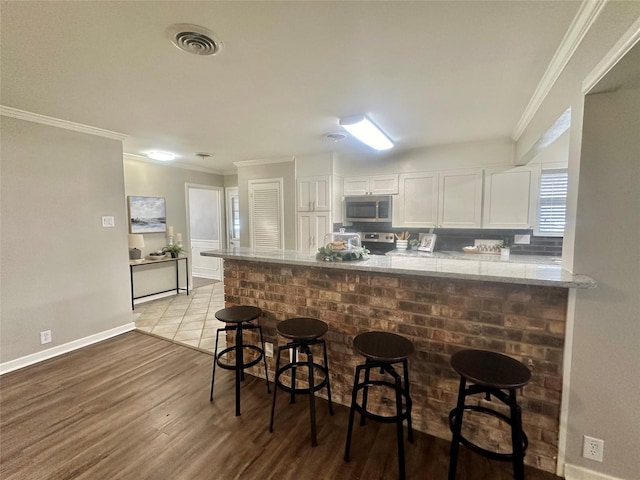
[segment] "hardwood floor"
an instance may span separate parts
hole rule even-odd
[[[348,412],[346,407],[335,405],[335,416],[329,416],[325,400],[317,400],[318,447],[311,448],[307,399],[303,397],[295,404],[289,404],[287,395],[278,395],[274,434],[268,431],[271,398],[266,391],[264,380],[247,376],[242,388],[242,416],[234,417],[233,373],[220,369],[216,372],[215,399],[210,404],[209,395],[212,355],[138,332],[131,332],[97,344],[0,377],[0,477],[4,480],[27,479],[183,479],[188,480],[211,479],[393,479],[397,478],[396,427],[369,422],[363,427],[355,426],[350,464],[343,461]],[[414,480],[446,479],[448,464],[448,442],[416,432],[414,445],[406,443],[407,477]],[[461,448],[458,480],[506,480],[512,478],[509,464],[489,461]],[[551,480],[559,478],[527,467],[527,480]]]

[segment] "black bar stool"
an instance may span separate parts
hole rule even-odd
[[[355,411],[360,412],[361,416],[360,424],[364,425],[366,417],[380,422],[397,424],[397,437],[399,472],[401,480],[405,479],[405,466],[403,420],[407,420],[409,442],[413,443],[413,436],[411,418],[412,402],[410,396],[407,358],[414,350],[413,344],[407,339],[397,334],[376,331],[359,334],[355,337],[353,343],[354,350],[366,358],[365,364],[356,366],[345,452],[345,461],[349,463],[351,441]],[[380,415],[367,411],[367,401],[370,387],[392,388],[395,392],[396,406],[396,414],[388,416]],[[392,377],[394,381],[384,380],[370,380],[370,371],[380,369],[380,374],[386,373]],[[403,369],[403,376],[397,373],[393,365],[401,362]],[[362,404],[357,403],[357,396],[359,390],[363,391]],[[360,382],[360,375],[364,370],[364,380]]]
[[[293,318],[280,322],[277,326],[277,332],[282,336],[292,341],[277,348],[275,383],[269,432],[273,432],[276,397],[278,386],[291,394],[290,403],[295,403],[295,394],[309,394],[311,433],[312,446],[317,446],[316,422],[314,393],[326,386],[329,405],[329,413],[333,415],[326,346],[325,341],[321,338],[328,330],[328,326],[325,322],[311,318]],[[297,367],[308,367],[308,388],[296,388],[296,373]],[[322,344],[323,350],[324,366],[314,362],[311,345]],[[282,351],[292,351],[292,360],[280,368],[280,357]],[[286,371],[291,371],[290,385],[285,385],[280,378]],[[314,370],[320,371],[323,377],[320,383],[316,383]],[[306,357],[306,361],[298,361],[297,355],[301,351]]]
[[[449,414],[449,419],[452,435],[450,454],[449,480],[454,480],[456,476],[457,460],[460,443],[481,455],[496,460],[513,462],[514,476],[516,480],[524,480],[524,456],[529,442],[522,428],[521,409],[516,400],[516,390],[528,384],[531,378],[531,371],[520,362],[503,354],[480,350],[463,350],[452,355],[450,362],[452,367],[460,376],[460,382],[457,405]],[[512,453],[500,453],[485,449],[471,442],[461,434],[464,410],[491,415],[507,423],[511,427]],[[508,416],[498,411],[482,405],[465,405],[466,397],[483,393],[488,402],[493,396],[509,407],[510,415]],[[473,384],[467,387],[467,381]]]
[[[244,369],[251,367],[263,360],[268,393],[270,393],[266,360],[264,352],[264,343],[261,326],[250,323],[262,315],[262,309],[252,306],[235,306],[218,310],[215,315],[217,319],[228,324],[223,328],[217,330],[213,366],[210,401],[213,401],[213,396],[216,366],[217,365],[224,369],[235,370],[236,416],[240,416],[240,383],[244,378]],[[236,331],[235,345],[224,349],[218,353],[218,347],[219,333],[229,331]],[[243,344],[243,330],[259,330],[261,347]],[[245,349],[257,352],[257,357],[245,363],[244,354]],[[235,352],[235,362],[223,362],[223,356],[231,352]]]

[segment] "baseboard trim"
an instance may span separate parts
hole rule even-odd
[[[0,375],[14,371],[34,364],[78,349],[113,337],[127,332],[135,330],[135,323],[131,322],[121,326],[70,342],[39,352],[6,362],[0,364]]]
[[[564,469],[564,474],[565,480],[625,480],[618,477],[614,477],[582,467],[577,466],[569,464],[565,464]]]

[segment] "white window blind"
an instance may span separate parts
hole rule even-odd
[[[251,247],[257,249],[280,249],[284,248],[283,237],[283,215],[282,190],[282,179],[277,180],[263,181],[249,181],[250,208],[251,236]]]
[[[565,226],[568,177],[567,169],[550,169],[541,171],[540,190],[537,228],[536,234],[543,236],[563,236]]]

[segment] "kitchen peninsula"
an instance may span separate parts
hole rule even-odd
[[[397,256],[372,256],[368,260],[351,262],[319,262],[314,255],[290,251],[260,251],[241,248],[206,252],[201,255],[224,258],[225,299],[227,306],[243,304],[258,306],[265,312],[261,320],[267,342],[277,343],[275,327],[279,321],[296,316],[315,317],[328,323],[329,331],[326,338],[330,364],[333,400],[344,405],[349,405],[354,366],[362,360],[352,351],[352,338],[360,332],[372,330],[391,331],[407,337],[413,342],[416,350],[410,361],[414,428],[441,438],[450,439],[448,416],[456,401],[458,378],[448,365],[451,354],[463,348],[481,348],[504,353],[520,360],[532,370],[533,378],[521,397],[524,427],[530,440],[525,463],[553,473],[556,465],[568,288],[594,288],[595,282],[587,276],[570,274],[557,264],[481,261],[454,258]],[[510,444],[509,436],[492,422],[478,424],[477,429],[490,449]],[[375,398],[381,411],[394,404],[383,398]],[[270,376],[273,376],[274,360],[269,359]],[[260,377],[260,370],[251,373]]]

